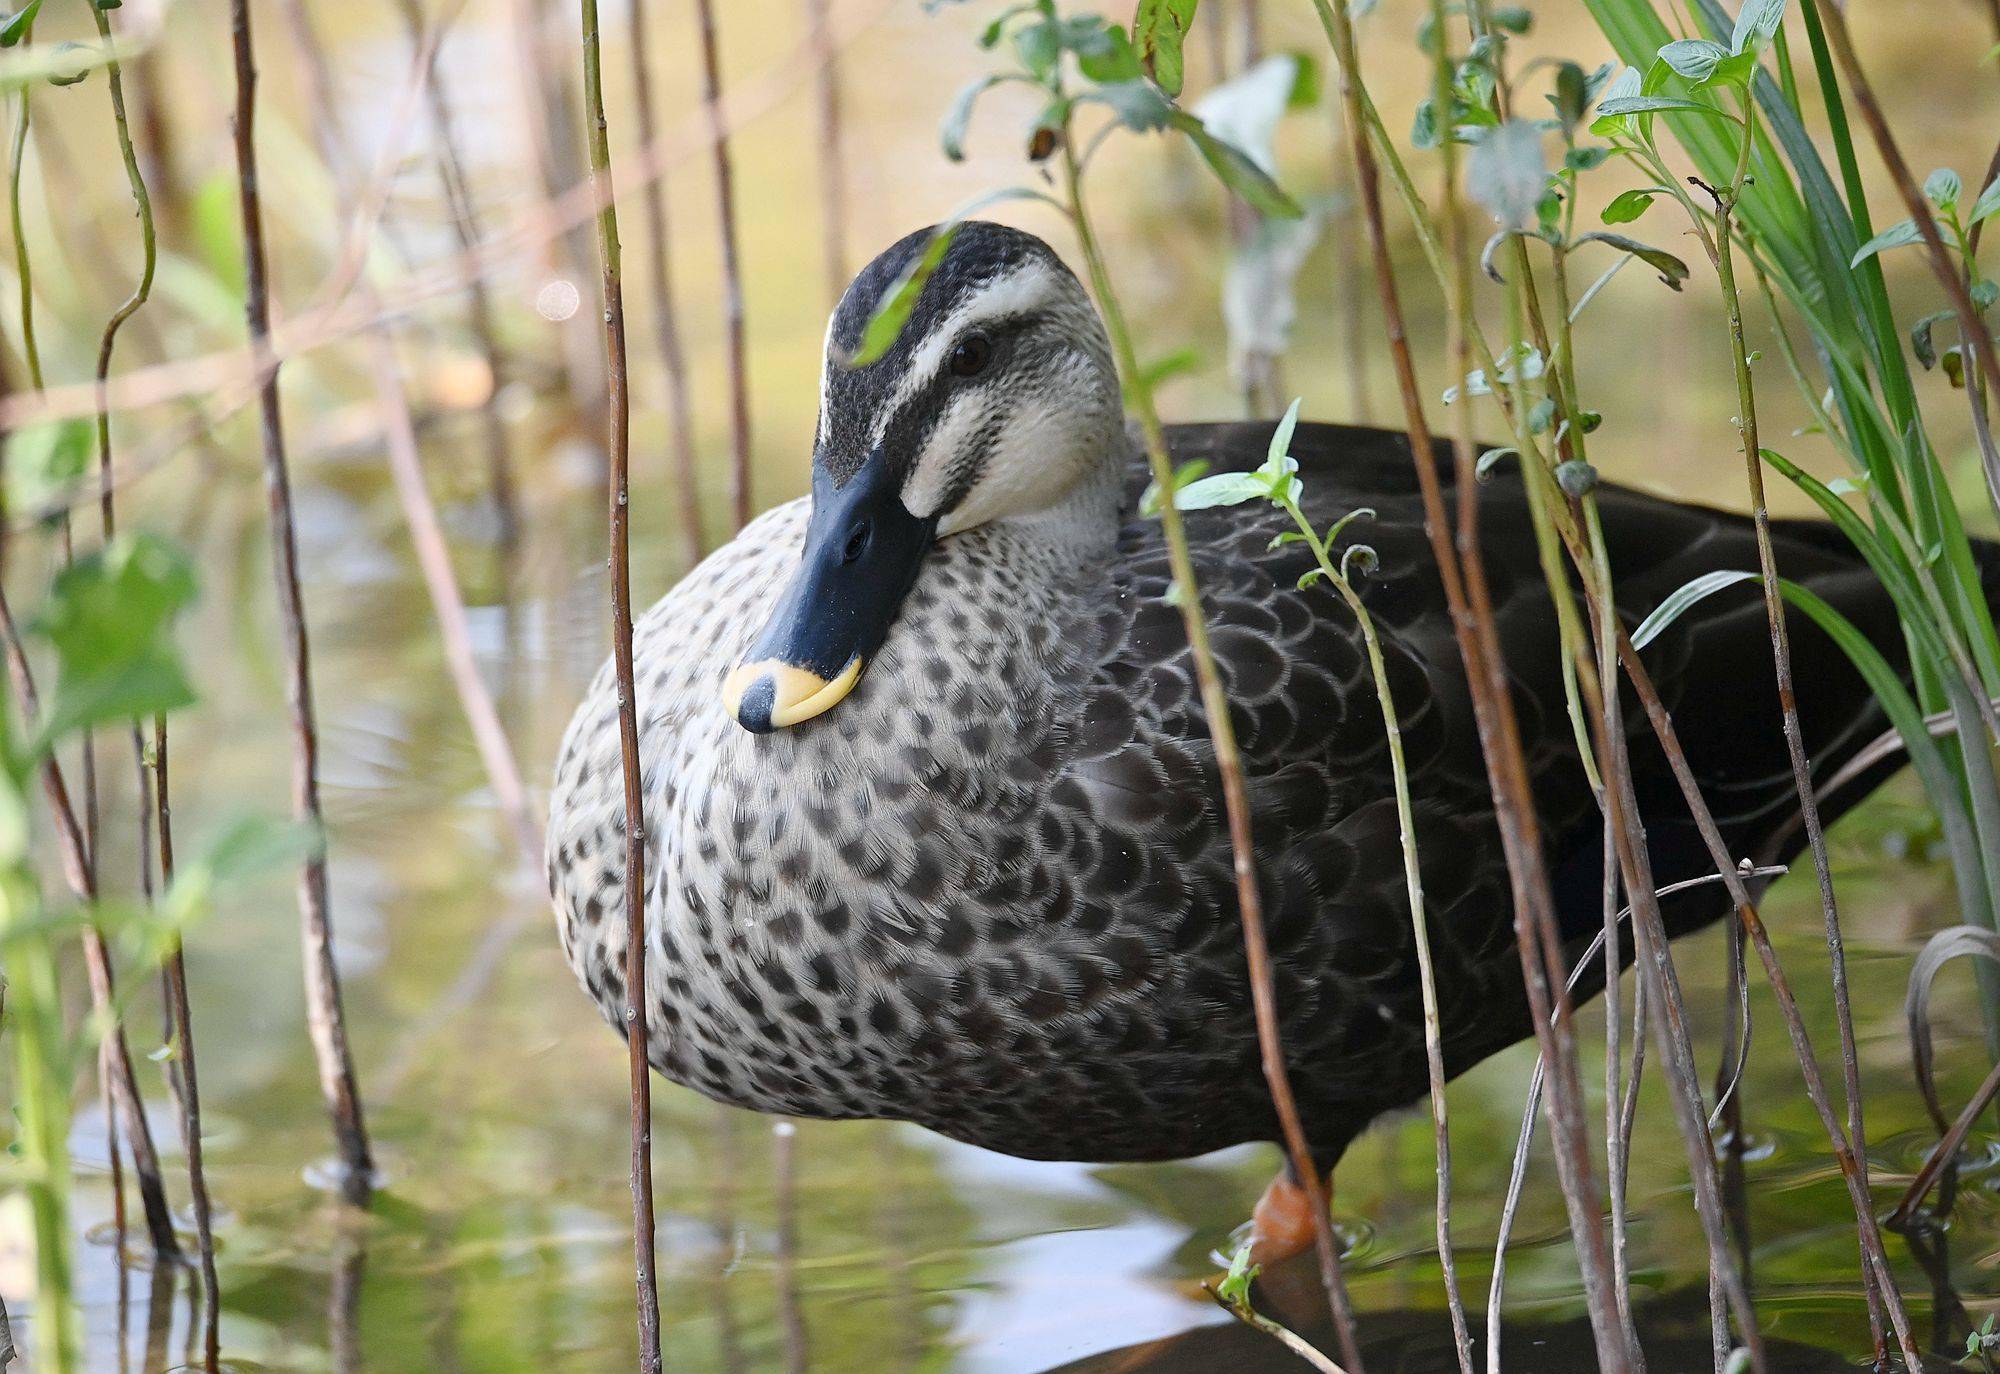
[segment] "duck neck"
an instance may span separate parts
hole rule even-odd
[[[1127,437],[1121,433],[1103,447],[1101,458],[1089,467],[1059,502],[1037,511],[1009,516],[991,523],[994,528],[1024,542],[1040,546],[1062,558],[1072,560],[1072,568],[1109,555],[1116,543],[1123,500],[1124,477],[1130,455]]]

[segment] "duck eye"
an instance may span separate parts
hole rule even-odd
[[[849,535],[843,551],[843,562],[851,564],[859,559],[867,550],[872,534],[872,522],[864,520],[856,525]]]
[[[950,354],[949,368],[952,375],[963,378],[973,376],[984,370],[992,356],[992,344],[985,335],[974,333],[966,336],[957,343]]]

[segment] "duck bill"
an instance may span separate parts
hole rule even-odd
[[[936,519],[915,516],[903,505],[897,481],[878,451],[839,489],[821,471],[815,474],[812,514],[800,566],[770,619],[723,685],[723,704],[743,727],[758,734],[798,725],[830,710],[852,691],[888,635],[935,535]]]

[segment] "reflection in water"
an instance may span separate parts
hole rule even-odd
[[[772,1125],[772,1154],[776,1215],[776,1275],[780,1322],[783,1330],[788,1374],[802,1374],[808,1367],[806,1330],[799,1302],[797,1266],[797,1203],[795,1190],[794,1159],[797,1130],[793,1123],[783,1119]]]
[[[1047,1374],[1216,1374],[1297,1374],[1303,1364],[1268,1336],[1233,1321],[1088,1357],[1052,1370]],[[1384,1310],[1366,1314],[1360,1322],[1361,1352],[1366,1368],[1408,1374],[1448,1374],[1458,1368],[1448,1329],[1442,1329],[1437,1312]],[[1712,1369],[1705,1290],[1685,1290],[1642,1306],[1636,1314],[1649,1369],[1674,1372]],[[1587,1319],[1508,1323],[1502,1334],[1501,1367],[1550,1374],[1589,1370],[1595,1364],[1594,1339]],[[1769,1367],[1792,1374],[1853,1374],[1855,1364],[1843,1356],[1780,1338],[1768,1341]],[[1297,1328],[1325,1351],[1335,1348],[1331,1326],[1302,1316]],[[1484,1360],[1486,1352],[1484,1323],[1473,1321],[1475,1357]]]

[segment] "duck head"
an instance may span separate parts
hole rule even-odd
[[[1118,449],[1123,421],[1116,371],[1101,323],[1084,289],[1047,244],[1032,235],[989,222],[962,223],[920,292],[893,346],[862,366],[852,362],[870,317],[930,247],[935,228],[914,232],[877,257],[852,281],[832,315],[827,335],[812,476],[812,507],[800,566],[746,655],[724,684],[724,705],[746,729],[760,733],[805,722],[832,708],[850,693],[889,634],[934,542],[991,522],[1043,518],[1059,512]]]

